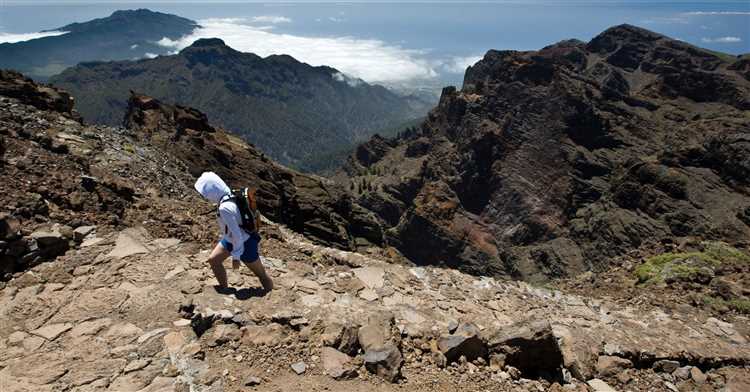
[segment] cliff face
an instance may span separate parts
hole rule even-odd
[[[451,265],[474,273],[506,275],[529,279],[544,279],[604,266],[607,259],[650,242],[703,238],[745,243],[750,235],[750,88],[746,60],[719,55],[636,27],[626,25],[610,28],[588,43],[567,40],[534,52],[490,51],[466,72],[463,89],[445,88],[438,106],[420,127],[393,141],[374,140],[360,148],[377,154],[357,154],[350,159],[348,183],[367,183],[359,199],[389,225],[388,240],[416,263]]]

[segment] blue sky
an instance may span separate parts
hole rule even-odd
[[[108,15],[116,9],[146,8],[172,13],[199,21],[203,27],[184,39],[161,42],[167,49],[176,51],[198,38],[217,36],[237,49],[263,55],[285,53],[314,65],[331,65],[349,75],[373,82],[388,84],[459,84],[466,67],[474,62],[489,49],[532,50],[568,38],[588,40],[608,27],[623,23],[635,24],[696,45],[733,54],[750,52],[750,1],[618,1],[518,1],[472,2],[440,1],[402,3],[386,2],[290,2],[275,1],[253,2],[196,2],[172,1],[150,2],[16,0],[0,3],[0,41],[33,37],[35,32]]]

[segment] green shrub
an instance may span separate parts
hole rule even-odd
[[[635,275],[640,284],[649,283],[659,283],[664,281],[664,273],[668,272],[670,276],[688,280],[692,280],[702,276],[719,266],[724,264],[745,263],[750,262],[750,255],[723,242],[707,242],[702,242],[703,252],[695,252],[667,253],[647,258],[644,263],[636,268]],[[688,265],[681,262],[688,259],[692,259],[700,263]]]
[[[705,295],[706,296],[701,297],[701,301],[705,307],[706,306],[716,311],[723,312],[730,310],[740,314],[744,314],[746,315],[750,314],[750,300],[743,298],[734,299],[727,301],[722,298]]]
[[[731,309],[738,313],[745,314],[750,314],[750,300],[742,298],[744,299],[733,299],[727,302],[730,309]]]

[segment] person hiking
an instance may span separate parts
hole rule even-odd
[[[260,237],[257,231],[248,232],[241,227],[242,219],[239,207],[232,197],[232,191],[217,174],[210,172],[204,172],[195,183],[195,189],[207,200],[218,205],[218,223],[223,236],[209,256],[208,261],[218,282],[217,291],[222,292],[229,290],[226,270],[223,263],[231,254],[235,267],[238,260],[245,264],[259,279],[266,293],[273,289],[273,283],[260,260],[259,253],[259,247]]]

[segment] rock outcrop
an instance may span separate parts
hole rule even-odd
[[[650,243],[679,242],[681,238],[711,239],[747,245],[750,232],[746,211],[750,205],[748,158],[750,154],[750,81],[743,72],[747,60],[721,55],[629,25],[610,28],[587,43],[571,40],[530,52],[492,50],[467,70],[462,89],[445,88],[439,103],[419,129],[411,129],[395,141],[377,139],[362,146],[345,169],[349,174],[342,182],[359,193],[359,202],[377,214],[387,228],[387,241],[415,263],[453,266],[472,273],[536,280],[575,275],[586,270],[607,268],[612,258]]]
[[[329,245],[350,249],[356,248],[357,244],[383,244],[383,239],[380,227],[372,214],[357,204],[342,187],[322,178],[299,173],[277,164],[256,148],[224,130],[210,125],[205,114],[191,108],[169,105],[147,96],[132,94],[129,103],[124,125],[136,133],[136,137],[157,147],[184,163],[190,173],[198,177],[202,171],[214,171],[232,186],[252,186],[258,189],[259,208],[262,213],[274,221],[282,222],[295,230]]]

